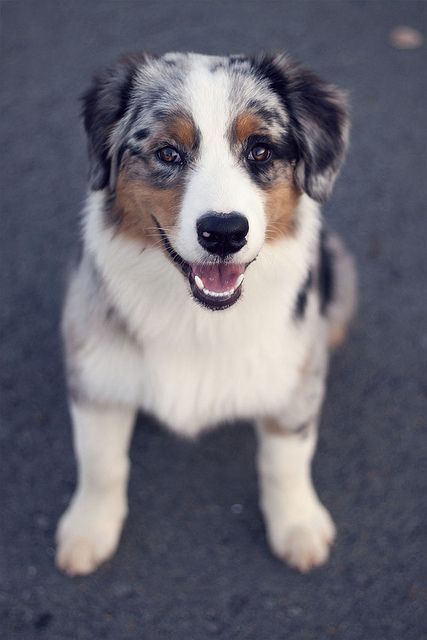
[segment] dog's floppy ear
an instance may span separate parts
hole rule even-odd
[[[115,126],[125,115],[129,106],[136,70],[149,58],[145,54],[124,56],[113,66],[103,71],[94,77],[91,87],[82,97],[82,112],[84,124],[88,139],[88,149],[90,166],[89,177],[90,186],[94,190],[102,189],[110,184],[111,170],[111,135]]]
[[[275,56],[265,56],[258,61],[263,75],[269,79],[271,86],[279,95],[289,115],[292,133],[298,152],[295,173],[298,186],[316,201],[324,201],[329,195],[343,160],[348,142],[349,124],[349,115],[345,93],[320,79],[315,74],[296,63],[284,54]]]

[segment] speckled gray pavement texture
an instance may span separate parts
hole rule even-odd
[[[423,2],[285,2],[217,1],[17,2],[1,3],[1,305],[1,417],[0,516],[1,548],[0,637],[4,640],[41,638],[52,640],[201,640],[218,637],[227,640],[421,640],[426,630],[426,446],[427,272],[426,151],[426,47],[399,51],[389,44],[389,31],[400,23],[425,30],[427,5]],[[333,359],[314,473],[319,493],[334,515],[340,534],[329,565],[308,575],[297,574],[270,556],[258,507],[254,462],[255,438],[250,425],[221,428],[193,444],[177,439],[147,419],[140,418],[131,449],[130,514],[117,555],[92,576],[75,580],[63,576],[54,568],[54,530],[75,484],[75,469],[63,379],[58,321],[67,265],[78,244],[78,215],[84,196],[87,165],[77,97],[86,87],[92,73],[122,52],[144,48],[157,52],[177,49],[216,53],[285,48],[351,93],[353,128],[351,153],[326,210],[326,218],[345,238],[356,255],[360,273],[360,314],[348,343]]]

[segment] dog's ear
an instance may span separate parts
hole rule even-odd
[[[285,55],[265,56],[258,61],[263,76],[267,77],[273,90],[278,93],[289,115],[292,133],[297,149],[295,175],[298,186],[316,201],[324,201],[329,195],[344,158],[348,141],[349,125],[348,107],[345,93],[320,79],[313,73],[298,64]]]
[[[113,66],[103,71],[94,77],[91,87],[82,97],[82,113],[84,124],[88,139],[88,150],[90,166],[89,175],[90,186],[94,190],[102,189],[111,183],[111,138],[114,128],[126,114],[129,106],[134,81],[137,69],[147,61],[148,56],[144,54],[124,56]]]

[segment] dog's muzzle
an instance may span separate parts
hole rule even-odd
[[[248,264],[230,262],[229,260],[217,258],[215,262],[188,263],[173,248],[166,233],[155,218],[153,218],[158,229],[165,251],[171,260],[181,271],[188,280],[193,297],[200,303],[211,310],[223,310],[233,305],[240,298],[245,271]]]

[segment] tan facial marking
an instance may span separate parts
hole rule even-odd
[[[295,211],[301,194],[298,188],[297,189],[289,170],[288,175],[278,181],[270,188],[266,190],[266,202],[265,207],[267,218],[267,223],[266,242],[273,242],[282,237],[291,235],[295,230]]]
[[[182,117],[178,117],[172,121],[170,125],[167,129],[169,135],[183,146],[191,149],[195,147],[197,140],[197,130],[191,118]]]
[[[169,236],[170,230],[176,223],[183,193],[183,186],[170,188],[156,188],[139,179],[129,179],[124,169],[118,176],[116,191],[116,199],[114,207],[117,220],[119,233],[123,233],[129,237],[143,242],[147,246],[158,245],[159,235],[153,220],[153,215]]]
[[[245,142],[250,136],[256,133],[260,133],[263,129],[263,124],[259,117],[254,114],[250,113],[243,113],[236,118],[235,125],[235,133],[238,141],[241,143]]]

